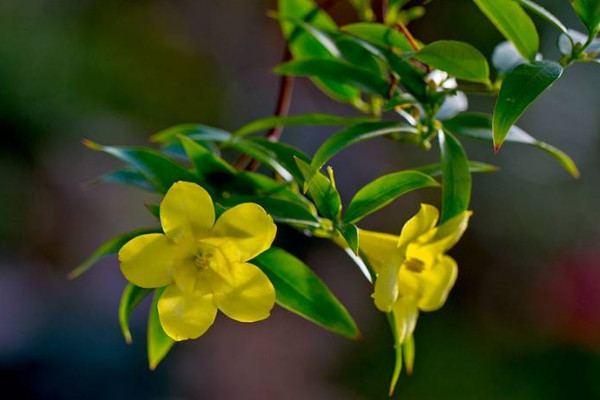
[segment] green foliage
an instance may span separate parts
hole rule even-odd
[[[569,29],[559,19],[533,0],[473,0],[508,41],[496,46],[490,64],[484,55],[469,43],[440,39],[425,45],[412,36],[406,24],[423,14],[423,7],[404,0],[389,1],[386,15],[381,16],[368,0],[349,0],[360,19],[341,27],[313,0],[278,0],[278,13],[270,13],[279,22],[288,47],[283,63],[273,69],[286,83],[297,77],[308,77],[327,96],[351,106],[354,114],[335,115],[318,112],[287,116],[290,91],[282,84],[277,114],[251,121],[233,132],[200,124],[182,124],[161,131],[150,137],[159,149],[143,147],[113,147],[85,141],[85,146],[114,156],[125,165],[90,182],[124,184],[162,195],[177,181],[196,182],[212,195],[217,215],[232,207],[249,202],[261,205],[279,226],[285,224],[308,236],[326,239],[341,247],[372,284],[378,277],[361,250],[360,221],[410,192],[425,188],[441,188],[442,223],[469,209],[473,173],[495,172],[499,168],[469,159],[459,139],[468,138],[493,142],[497,151],[504,142],[528,145],[552,155],[574,178],[580,174],[573,160],[560,150],[528,134],[514,125],[535,100],[560,78],[563,70],[580,62],[600,63],[600,41],[597,37],[600,20],[600,2],[591,0],[571,0],[573,8],[587,29],[588,35]],[[349,312],[307,265],[284,250],[273,247],[252,260],[268,277],[276,289],[277,304],[333,332],[355,339],[361,335]],[[375,138],[388,141],[390,147],[406,146],[415,151],[429,151],[438,142],[439,151],[432,163],[374,177],[353,196],[344,212],[332,169],[321,170],[341,151]],[[283,127],[334,126],[342,128],[323,140],[312,157],[279,139]],[[156,289],[148,320],[148,360],[153,370],[175,344],[161,326],[156,304],[163,289]],[[396,345],[396,362],[389,392],[394,390],[403,367],[411,374],[416,353],[412,333],[400,342],[391,313],[389,317]],[[127,241],[147,232],[162,232],[159,227],[126,233],[106,242],[68,276],[77,277],[105,256],[115,255]],[[562,57],[554,61],[539,53],[538,31],[527,12],[537,15],[543,23],[552,25],[559,32],[558,49]],[[129,318],[134,308],[152,291],[129,284],[123,293],[118,318],[127,343],[131,341]],[[467,94],[498,96],[493,115],[468,112]],[[147,209],[160,220],[160,207],[150,204]]]
[[[353,339],[360,337],[360,333],[354,321],[346,309],[319,278],[300,260],[282,249],[273,247],[262,254],[253,261],[269,278],[275,287],[277,295],[277,304],[331,331]]]
[[[495,150],[498,151],[511,127],[534,101],[540,95],[552,85],[562,75],[562,67],[557,63],[550,61],[541,61],[537,62],[524,64],[519,65],[506,76],[503,82],[494,111],[493,124],[493,139]]]

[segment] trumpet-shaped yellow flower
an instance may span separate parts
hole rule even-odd
[[[167,192],[160,206],[160,219],[164,234],[147,234],[136,237],[124,245],[119,252],[122,273],[131,283],[144,288],[155,288],[167,286],[158,302],[158,311],[161,324],[168,335],[178,341],[197,338],[207,331],[214,321],[218,309],[232,319],[243,322],[255,322],[268,317],[275,301],[275,290],[268,278],[259,268],[247,262],[262,253],[270,247],[276,235],[276,227],[271,218],[260,205],[252,203],[240,204],[226,211],[215,221],[215,211],[211,197],[201,186],[187,182],[177,182]]]
[[[395,320],[398,343],[402,343],[413,334],[419,311],[433,311],[442,307],[457,277],[457,263],[445,253],[457,243],[466,229],[471,212],[466,211],[438,226],[439,213],[436,207],[426,204],[422,204],[419,212],[405,224],[399,236],[362,230],[359,231],[359,241],[361,250],[377,274],[373,296],[376,307],[383,312],[392,312]]]

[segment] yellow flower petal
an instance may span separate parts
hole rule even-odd
[[[418,305],[421,310],[426,311],[433,311],[441,308],[444,304],[451,289],[456,281],[458,270],[456,262],[450,256],[442,256],[429,268],[423,271],[419,276],[422,286],[422,293]]]
[[[381,270],[377,277],[373,296],[376,307],[381,311],[386,312],[390,312],[394,303],[395,303],[398,297],[398,274],[400,265],[388,262]]]
[[[416,324],[418,316],[418,309],[412,298],[403,298],[396,302],[392,310],[394,318],[396,333],[396,345],[402,344],[409,337],[413,334]]]
[[[121,271],[128,281],[138,286],[145,288],[155,288],[167,285],[172,282],[172,269],[177,252],[175,246],[164,234],[156,233],[152,234],[147,234],[136,237],[125,244],[120,250],[118,254],[120,262]]]
[[[416,239],[434,228],[439,218],[439,212],[436,207],[426,204],[421,204],[421,207],[418,213],[408,221],[407,221],[402,230],[398,243],[398,247],[404,247]]]
[[[206,332],[213,323],[216,316],[217,310],[212,301],[211,294],[185,293],[175,285],[171,285],[165,289],[158,302],[158,311],[161,324],[166,334],[177,341],[197,338]]]
[[[369,263],[376,272],[380,272],[387,261],[391,259],[398,251],[397,246],[398,240],[398,236],[382,233],[359,229],[359,246],[360,250],[366,257]]]
[[[432,254],[443,254],[453,247],[460,239],[467,228],[469,219],[472,214],[472,211],[465,211],[442,224],[429,234],[427,234],[420,238],[415,242],[410,244],[409,247],[413,246],[417,246],[420,248],[419,252],[424,252]]]
[[[166,194],[160,206],[160,218],[163,230],[167,236],[178,243],[182,238],[197,238],[205,236],[214,224],[215,214],[213,202],[208,192],[200,186],[194,183],[179,181],[172,186]]]
[[[265,274],[257,267],[249,263],[231,264],[227,271],[223,271],[218,275],[222,280],[214,294],[215,298],[215,303],[221,311],[231,318],[241,322],[254,322],[262,320],[268,317],[275,301],[275,290],[272,284]]]
[[[232,262],[244,262],[252,259],[268,249],[271,245],[275,237],[277,228],[272,219],[260,205],[253,203],[244,203],[231,208],[223,213],[219,218],[215,224],[212,232],[218,238],[209,238],[207,242],[214,244],[220,248],[228,259]]]

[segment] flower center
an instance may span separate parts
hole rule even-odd
[[[414,258],[409,258],[404,262],[404,266],[410,271],[418,273],[422,272],[425,266],[425,263],[418,259]]]
[[[204,270],[208,268],[209,268],[212,258],[213,260],[214,255],[210,252],[199,251],[194,257],[194,264],[197,270]]]

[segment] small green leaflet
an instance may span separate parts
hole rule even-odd
[[[355,255],[359,255],[359,234],[357,226],[353,224],[344,224],[338,228],[338,230],[346,242],[349,248]]]
[[[163,231],[159,228],[147,228],[143,229],[140,229],[114,237],[104,243],[92,253],[88,259],[87,259],[68,274],[68,279],[74,279],[78,277],[88,270],[100,260],[107,256],[116,255],[122,246],[132,239],[143,234],[154,233],[160,233]]]
[[[587,29],[589,33],[595,36],[598,32],[600,21],[600,1],[596,0],[569,0],[579,18]]]
[[[447,40],[441,40],[432,43],[424,47],[417,52],[412,57],[432,67],[446,72],[451,75],[464,80],[489,84],[489,66],[485,57],[476,48],[469,44],[462,42]]]
[[[380,76],[368,70],[360,68],[342,60],[321,58],[323,59],[308,59],[293,61],[281,64],[274,68],[274,72],[282,75],[314,77],[329,80],[343,84],[352,86],[367,93],[377,95],[383,97],[387,97],[391,87],[389,83]]]
[[[301,316],[333,332],[354,339],[360,338],[360,333],[354,321],[346,309],[312,270],[297,258],[280,248],[273,247],[251,261],[258,266],[268,277],[275,287],[277,303],[284,308]]]
[[[498,97],[494,111],[493,122],[493,140],[496,153],[500,148],[511,127],[520,117],[531,104],[561,76],[563,69],[558,63],[550,61],[539,61],[531,63],[523,64],[518,66],[505,76]]]
[[[121,299],[119,307],[119,323],[127,345],[132,343],[132,338],[129,326],[129,319],[133,311],[139,304],[143,300],[154,290],[141,288],[129,283],[124,290]]]
[[[150,308],[148,320],[147,345],[148,360],[150,369],[154,370],[171,349],[175,343],[164,331],[160,322],[157,306],[159,298],[164,290],[164,288],[160,288],[155,290],[152,304]]]
[[[492,119],[490,115],[479,113],[464,113],[444,122],[444,128],[457,135],[480,140],[492,141]],[[509,131],[504,142],[526,144],[542,150],[550,155],[554,158],[574,177],[579,177],[579,171],[573,160],[566,154],[560,150],[544,142],[539,141],[514,125]]]
[[[322,215],[333,220],[337,220],[341,212],[341,208],[342,208],[340,196],[332,182],[320,172],[316,171],[308,164],[300,159],[296,158],[296,162],[304,177],[306,188],[311,197],[314,201],[317,208]]]
[[[217,173],[232,175],[236,172],[234,168],[229,165],[226,161],[217,156],[200,144],[186,136],[179,135],[179,138],[187,156],[194,166],[199,174],[206,176]]]
[[[467,210],[469,206],[471,194],[471,175],[467,156],[460,142],[451,134],[446,132],[440,131],[438,135],[441,155],[443,191],[442,210],[442,215],[440,224]]]
[[[84,187],[87,188],[94,186],[101,183],[116,183],[130,186],[153,192],[155,191],[154,187],[150,184],[142,174],[132,169],[120,169],[103,175],[85,184]]]
[[[479,8],[503,35],[506,39],[512,42],[523,56],[529,60],[534,60],[537,54],[539,46],[539,37],[535,25],[531,19],[522,8],[518,2],[513,0],[473,0]]]
[[[413,171],[408,170],[394,173],[383,176],[371,182],[358,191],[351,201],[343,217],[344,222],[351,223],[356,222],[368,215],[386,206],[399,197],[409,192],[426,187],[438,187],[439,183],[431,177],[421,172]]]

